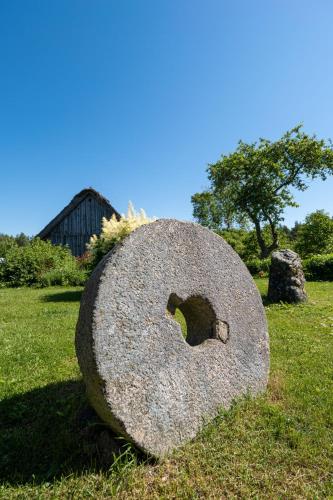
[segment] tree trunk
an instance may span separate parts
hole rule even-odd
[[[266,244],[262,235],[262,232],[260,224],[258,220],[256,219],[252,222],[254,222],[256,233],[258,243],[261,252],[260,257],[262,259],[266,258],[269,254],[267,245]]]
[[[271,245],[266,244],[262,235],[262,229],[259,220],[253,219],[255,227],[258,244],[260,248],[260,259],[264,259],[268,257],[272,251],[279,247],[278,234],[276,230],[275,226],[269,218],[270,227],[272,236],[272,240],[273,240]]]

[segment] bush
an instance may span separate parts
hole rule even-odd
[[[92,258],[91,253],[87,250],[83,255],[79,256],[76,257],[76,261],[79,269],[86,271],[90,271],[91,269],[91,262]]]
[[[109,220],[103,217],[102,222],[102,230],[99,236],[94,235],[92,236],[88,245],[88,252],[90,255],[90,269],[92,270],[102,258],[105,255],[114,247],[114,245],[122,240],[134,230],[143,225],[153,222],[156,218],[149,218],[143,209],[138,213],[135,212],[133,205],[129,202],[127,215],[122,215],[118,220],[114,214]]]
[[[328,254],[324,255],[316,255],[302,260],[303,269],[306,280],[311,281],[333,281],[333,254]],[[252,259],[245,262],[252,276],[267,276],[269,273],[269,269],[271,260],[269,258],[261,260],[258,258]]]
[[[5,258],[6,255],[8,251],[14,247],[18,247],[17,242],[16,242],[14,237],[4,235],[0,235],[0,258]]]
[[[266,276],[269,272],[270,262],[271,264],[271,259],[269,258],[263,259],[255,258],[247,261],[245,263],[251,275],[256,276]]]
[[[303,260],[303,267],[305,276],[308,281],[333,281],[333,254],[328,254],[324,255],[315,255]]]
[[[87,279],[88,275],[86,271],[79,269],[72,269],[74,270],[66,269],[54,269],[43,274],[38,281],[38,285],[42,287],[57,286],[79,286],[84,285]]]
[[[10,248],[18,246],[25,246],[29,244],[31,240],[28,236],[23,233],[21,233],[16,236],[12,236],[0,233],[0,258],[4,258],[7,252],[8,252]]]
[[[49,242],[36,238],[27,245],[23,246],[14,245],[8,249],[5,255],[5,260],[0,267],[0,281],[3,285],[16,287],[19,286],[44,285],[47,281],[56,281],[55,276],[67,284],[76,284],[79,280],[82,284],[83,274],[78,274],[78,264],[68,248],[53,245]],[[53,278],[49,275],[52,271]],[[59,277],[63,274],[63,278]]]

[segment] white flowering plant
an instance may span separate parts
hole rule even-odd
[[[136,212],[131,202],[129,202],[128,207],[127,215],[122,215],[118,220],[115,214],[109,219],[103,217],[101,234],[99,236],[95,235],[92,236],[87,246],[88,251],[91,256],[91,263],[93,267],[99,262],[102,257],[112,249],[115,244],[122,240],[135,229],[141,226],[152,222],[156,220],[156,218],[149,218],[143,209],[138,212]]]

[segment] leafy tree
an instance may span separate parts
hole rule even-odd
[[[248,232],[246,243],[247,252],[244,256],[245,260],[250,259],[254,257],[258,257],[262,258],[262,252],[258,242],[257,234],[255,230],[253,230]],[[276,233],[278,237],[279,246],[283,248],[289,248],[293,249],[294,243],[291,238],[289,232],[285,226],[276,226]],[[270,225],[266,224],[261,229],[262,233],[262,237],[264,241],[266,246],[269,247],[271,243],[271,229]]]
[[[327,213],[322,210],[318,210],[306,216],[305,223],[298,226],[297,233],[297,237],[295,247],[296,251],[300,253],[302,257],[305,257],[318,254],[324,254],[333,253],[333,218]]]
[[[17,246],[17,242],[16,242],[14,237],[12,236],[7,235],[3,234],[0,234],[0,258],[5,258],[7,252],[12,248],[16,246]]]
[[[20,246],[26,246],[30,243],[31,239],[31,238],[22,232],[21,233],[15,236],[15,240],[19,247]]]
[[[216,232],[226,240],[240,256],[246,262],[253,259],[258,259],[260,255],[260,249],[257,240],[255,230],[247,230],[244,228],[232,228],[228,229],[217,229]],[[279,241],[282,247],[287,248],[294,248],[294,242],[291,235],[291,230],[286,226],[279,226],[277,230],[279,237]],[[266,224],[262,230],[263,237],[267,245],[270,241],[270,227]]]
[[[240,141],[235,152],[228,155],[224,155],[215,163],[208,166],[208,178],[210,182],[210,188],[202,193],[197,193],[192,196],[193,210],[194,217],[202,224],[215,229],[226,227],[231,227],[235,224],[244,224],[247,220],[254,225],[257,241],[260,248],[260,257],[265,258],[275,249],[279,247],[279,236],[278,227],[283,219],[283,212],[286,206],[298,206],[291,191],[291,187],[303,191],[308,187],[305,180],[317,178],[325,180],[328,175],[333,174],[333,146],[331,141],[319,140],[314,136],[310,136],[301,131],[303,126],[299,125],[285,133],[279,140],[274,142],[260,138],[258,143],[247,144]],[[263,228],[266,224],[269,228],[270,240],[268,244],[263,234]]]
[[[302,224],[300,222],[296,221],[295,222],[294,226],[290,229],[290,236],[292,241],[295,242],[297,239],[298,231]]]

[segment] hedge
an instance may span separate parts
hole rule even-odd
[[[333,281],[333,254],[325,254],[321,255],[314,255],[302,260],[303,268],[306,280],[311,281]],[[244,262],[253,276],[261,276],[269,274],[270,258],[262,259],[257,258]]]
[[[79,268],[79,264],[73,256],[68,248],[54,245],[47,241],[46,242],[36,238],[23,248],[16,245],[8,249],[5,256],[0,264],[0,285],[15,287],[36,285],[34,286],[46,286],[59,284],[73,285],[84,284],[86,277],[86,272]]]
[[[303,267],[305,276],[308,281],[333,281],[333,254],[326,254],[321,255],[315,255],[311,257],[307,258],[303,260]]]

